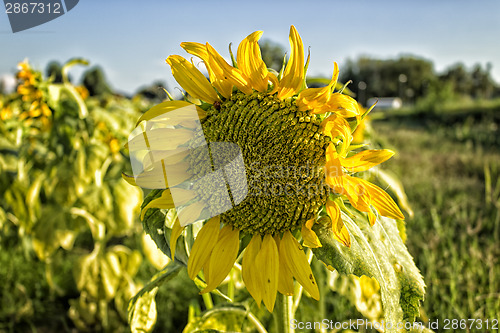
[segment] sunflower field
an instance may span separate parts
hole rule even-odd
[[[500,156],[498,136],[500,102],[428,112],[421,109],[381,112],[357,103],[347,85],[338,82],[338,67],[335,63],[332,79],[306,80],[307,60],[297,30],[290,28],[291,55],[280,72],[265,68],[257,43],[262,33],[255,32],[242,41],[230,66],[209,44],[181,43],[187,52],[205,61],[209,80],[181,55],[167,58],[174,77],[185,91],[181,101],[168,96],[161,104],[139,94],[130,98],[108,91],[97,95],[67,78],[72,67],[89,65],[85,59],[71,59],[61,69],[61,80],[45,76],[26,61],[18,65],[16,92],[0,96],[0,332],[428,332],[433,331],[488,332],[498,330],[500,307]],[[278,176],[275,165],[310,166],[316,173]],[[305,195],[294,187],[306,183],[320,190]],[[276,185],[295,194],[275,195]],[[328,167],[341,173],[329,175]],[[320,85],[308,89],[306,82]],[[133,166],[140,159],[139,173]],[[209,151],[200,142],[206,140]],[[218,146],[214,143],[238,143]]]

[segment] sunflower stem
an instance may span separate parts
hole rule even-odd
[[[273,312],[276,324],[277,332],[280,333],[291,333],[295,332],[295,331],[290,324],[294,317],[294,314],[292,310],[293,301],[292,296],[288,296],[278,293],[275,308]]]
[[[316,260],[314,264],[316,269],[317,275],[317,283],[320,295],[319,306],[318,313],[319,311],[319,317],[321,321],[323,319],[321,318],[326,318],[326,290],[325,290],[327,287],[326,274],[325,270],[319,269],[317,268],[322,268],[318,266],[320,266],[320,262]],[[326,329],[323,324],[322,326],[321,324],[320,333],[327,333]]]
[[[202,296],[206,309],[208,310],[212,309],[214,305],[213,302],[212,298],[210,294],[211,293],[204,293],[206,294],[202,294]]]
[[[293,303],[292,312],[295,313],[300,303],[303,292],[303,286],[297,283],[298,287],[297,286],[295,287]]]
[[[229,298],[234,301],[234,291],[235,287],[234,280],[234,275],[232,271],[229,276],[228,289],[228,293],[227,293]]]

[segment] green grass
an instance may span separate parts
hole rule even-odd
[[[423,305],[422,319],[440,320],[449,319],[485,319],[499,318],[500,308],[500,179],[499,113],[447,113],[441,115],[437,114],[424,118],[422,114],[394,114],[389,119],[374,121],[373,127],[378,136],[398,151],[397,155],[383,166],[398,175],[402,181],[415,212],[414,218],[407,221],[408,247],[423,275],[427,286],[426,300]]]
[[[35,258],[33,253],[25,252],[22,247],[15,244],[9,244],[2,242],[0,246],[0,278],[2,282],[0,292],[2,305],[0,309],[0,332],[64,332],[69,331],[72,324],[66,315],[68,304],[68,299],[74,295],[59,296],[51,289],[46,279],[46,265]],[[59,261],[57,278],[57,284],[71,283],[71,269],[72,261]],[[66,277],[66,282],[60,279]]]

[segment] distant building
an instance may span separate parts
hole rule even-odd
[[[399,109],[401,108],[403,104],[401,98],[397,97],[383,97],[379,98],[372,98],[368,99],[367,104],[368,107],[372,106],[373,104],[377,102],[377,103],[374,110],[376,110]]]
[[[7,94],[12,92],[15,90],[17,82],[15,77],[12,75],[6,74],[1,76],[0,77],[0,93]]]

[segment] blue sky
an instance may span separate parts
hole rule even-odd
[[[83,57],[103,67],[113,88],[130,93],[139,87],[157,80],[167,81],[170,91],[176,86],[165,58],[172,54],[186,55],[179,45],[183,41],[209,42],[226,56],[229,42],[233,42],[233,51],[241,40],[255,30],[264,30],[264,36],[288,48],[288,34],[291,23],[297,27],[306,47],[311,47],[311,61],[308,74],[331,76],[334,60],[341,66],[347,59],[363,55],[385,58],[395,57],[401,54],[414,54],[433,60],[438,72],[458,61],[467,65],[493,63],[492,75],[500,83],[500,0],[465,1],[461,0],[419,1],[382,0],[378,1],[251,1],[183,1],[81,0],[75,8],[63,16],[45,24],[13,35],[5,12],[0,12],[0,74],[14,73],[16,64],[27,57],[36,68],[44,69],[48,61],[53,59],[64,62],[73,57]],[[74,70],[72,75],[77,78],[82,70]]]

